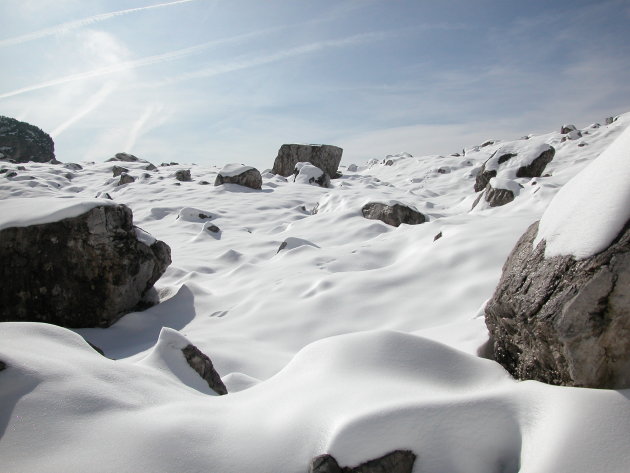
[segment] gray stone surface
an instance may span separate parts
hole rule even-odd
[[[362,213],[365,218],[379,220],[389,225],[397,227],[402,223],[412,225],[421,224],[426,221],[426,217],[421,213],[411,208],[401,204],[388,205],[381,203],[372,202],[365,205],[362,209]]]
[[[0,293],[0,321],[41,321],[68,327],[106,327],[136,307],[145,293],[149,290],[170,264],[170,247],[158,240],[149,247],[137,239],[130,208],[122,205],[96,207],[79,216],[45,224],[6,228],[0,232],[0,279],[3,283],[3,289]]]
[[[140,162],[144,161],[137,157],[128,153],[121,152],[123,153],[118,153],[113,157],[106,160],[106,162],[113,162],[117,161],[122,162]]]
[[[573,131],[577,130],[576,126],[572,124],[568,124],[570,125],[563,125],[561,128],[560,133],[562,134],[566,134],[572,131]]]
[[[28,123],[19,121],[9,117],[4,116],[0,116],[0,158],[14,161],[15,162],[28,162],[30,161],[43,163],[55,160],[54,143],[51,137],[39,128]]]
[[[227,183],[236,184],[254,189],[260,190],[262,187],[262,177],[259,171],[255,168],[251,168],[235,176],[225,176],[220,173],[217,176],[214,185],[217,186],[222,185]]]
[[[532,178],[541,176],[545,168],[552,160],[555,154],[555,148],[551,147],[549,149],[543,152],[537,157],[527,166],[523,166],[517,169],[516,173],[516,177],[525,177]],[[497,170],[485,170],[485,162],[476,177],[474,188],[475,192],[478,192],[485,189],[491,179],[497,176]],[[498,158],[499,166],[499,172],[501,169],[501,164],[507,163],[511,159],[518,155],[515,153],[507,153]],[[488,159],[492,159],[495,155],[494,154]],[[496,151],[501,153],[501,150]]]
[[[366,462],[354,467],[340,467],[337,461],[332,455],[326,454],[315,457],[311,462],[309,469],[309,473],[411,473],[417,456],[412,452],[408,450],[396,450],[379,458]]]
[[[494,188],[489,182],[483,192],[478,195],[472,206],[473,210],[478,204],[483,197],[490,207],[496,207],[504,205],[514,200],[515,198],[514,192],[508,189]]]
[[[185,182],[189,182],[192,181],[191,172],[188,168],[187,170],[179,170],[175,172],[175,178],[179,181]]]
[[[208,384],[208,386],[218,394],[223,395],[228,394],[227,389],[213,365],[209,357],[202,352],[193,344],[188,344],[182,351],[190,367],[198,373]]]
[[[330,188],[331,181],[329,175],[324,171],[318,168],[317,169],[320,173],[318,177],[311,176],[307,179],[304,179],[310,184],[315,184],[321,187]],[[300,174],[306,172],[306,170],[296,167],[293,172],[294,178],[294,182],[300,178]]]
[[[5,368],[6,370],[6,364],[2,361],[0,361],[0,371],[4,370]]]
[[[341,160],[343,149],[332,145],[283,144],[279,150],[272,169],[273,173],[286,177],[290,176],[293,172],[296,164],[299,162],[308,162],[323,170],[330,176],[336,176],[339,164]]]
[[[120,178],[117,185],[119,186],[132,183],[135,182],[135,178],[123,171],[121,175],[120,173]]]
[[[117,177],[121,175],[123,173],[128,173],[129,171],[129,169],[119,166],[116,165],[112,167],[112,171],[113,177]]]
[[[577,260],[570,256],[544,257],[545,241],[533,249],[533,243],[539,226],[537,221],[522,236],[503,267],[503,274],[494,294],[485,309],[486,323],[489,329],[494,357],[515,377],[521,379],[533,379],[552,384],[598,388],[630,388],[630,221],[608,249],[589,258]]]

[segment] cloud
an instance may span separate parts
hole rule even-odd
[[[129,9],[121,10],[92,16],[64,23],[48,28],[2,40],[0,40],[0,47],[15,45],[43,38],[49,36],[66,33],[70,31],[121,16],[142,11],[172,6],[185,3],[188,3],[199,0],[178,0],[173,1]]]
[[[159,105],[149,105],[140,117],[136,120],[131,128],[126,142],[124,148],[127,152],[131,152],[147,123],[152,123],[151,118],[161,113],[163,106]]]

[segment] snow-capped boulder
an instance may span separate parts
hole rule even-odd
[[[305,184],[318,185],[325,188],[330,187],[330,178],[327,173],[312,164],[305,162],[300,162],[296,164],[293,174],[294,176],[294,182]]]
[[[502,206],[514,200],[520,191],[520,187],[518,183],[509,179],[495,178],[491,178],[483,192],[478,195],[472,206],[473,210],[478,205],[482,198],[486,201],[489,207],[495,207]]]
[[[562,125],[560,132],[562,134],[567,134],[573,131],[577,131],[577,129],[575,125],[571,124],[564,124],[566,125]]]
[[[295,168],[295,165],[300,162],[306,162],[310,163],[324,171],[331,177],[336,176],[339,164],[341,160],[343,149],[339,147],[330,145],[285,144],[283,144],[280,148],[272,169],[273,173],[286,177],[292,175]]]
[[[216,178],[214,185],[219,186],[227,183],[236,184],[258,190],[262,188],[262,177],[260,173],[256,168],[239,164],[227,164],[219,172]]]
[[[43,163],[55,161],[54,143],[51,137],[39,128],[26,122],[22,122],[12,118],[4,116],[0,116],[0,159],[12,160],[19,163],[32,161]]]
[[[126,173],[130,170],[124,167],[115,165],[115,166],[112,167],[112,171],[113,177],[117,177],[121,175],[122,173]]]
[[[73,171],[82,170],[83,168],[80,164],[76,163],[65,163],[63,167],[67,169],[69,169]]]
[[[120,175],[120,178],[117,184],[119,186],[132,183],[135,182],[136,178],[130,175],[126,172],[122,172]]]
[[[191,173],[192,172],[188,169],[184,170],[177,170],[175,173],[175,179],[182,182],[188,182],[192,181]]]
[[[104,327],[110,325],[123,315],[133,310],[170,264],[170,248],[164,243],[153,238],[140,238],[132,222],[132,212],[128,207],[105,200],[30,198],[26,199],[7,199],[0,202],[0,271],[3,288],[0,295],[0,321],[41,321],[69,327]]]
[[[415,209],[401,203],[396,202],[389,204],[377,202],[371,202],[364,205],[362,209],[362,213],[365,218],[370,219],[379,220],[389,225],[397,227],[402,223],[412,225],[425,223],[426,218],[423,214]]]
[[[412,471],[416,456],[412,451],[406,450],[396,450],[383,456],[366,462],[354,467],[340,467],[337,461],[332,455],[327,454],[320,455],[312,459],[309,469],[309,473],[411,473]]]
[[[474,188],[475,193],[485,189],[489,182],[494,177],[500,177],[506,179],[512,179],[522,177],[540,177],[548,163],[552,160],[555,154],[555,149],[550,145],[543,143],[533,143],[529,139],[526,143],[520,142],[516,142],[502,146],[485,162],[476,177]]]
[[[563,187],[553,199],[540,221],[533,224],[521,238],[505,263],[501,280],[485,311],[495,358],[513,375],[521,379],[534,379],[553,384],[599,388],[630,389],[630,261],[630,133],[629,127],[609,148]]]
[[[147,162],[131,154],[123,152],[122,152],[120,153],[115,154],[115,156],[110,158],[105,161],[108,162],[117,162],[115,161],[124,162]]]
[[[355,164],[353,163],[347,166],[347,171],[350,172],[357,172],[358,170],[358,166]]]

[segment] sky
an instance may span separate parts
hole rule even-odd
[[[488,139],[515,139],[526,134],[552,131],[569,122],[581,127],[630,110],[630,0],[572,1],[447,0],[439,1],[409,0],[0,0],[0,61],[5,72],[0,76],[0,113],[38,126],[53,136],[57,158],[62,161],[102,161],[123,150],[155,163],[172,162],[221,165],[236,162],[268,169],[282,143],[326,143],[344,148],[343,163],[358,163],[406,151],[416,156],[453,153]]]

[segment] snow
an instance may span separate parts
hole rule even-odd
[[[491,178],[489,182],[491,187],[495,189],[501,189],[510,190],[515,196],[519,195],[521,187],[516,181],[508,179],[500,178]]]
[[[140,228],[136,227],[134,228],[136,236],[136,237],[139,241],[145,245],[150,247],[152,245],[156,242],[156,238]]]
[[[7,162],[6,168],[32,180],[0,179],[0,214],[4,221],[22,215],[24,221],[50,218],[58,201],[65,210],[107,192],[114,200],[98,200],[99,204],[125,203],[134,211],[134,224],[171,246],[173,262],[155,287],[161,303],[146,310],[125,315],[113,327],[71,330],[40,323],[0,323],[0,359],[8,367],[0,373],[0,471],[46,473],[76,471],[257,473],[263,471],[286,473],[305,471],[312,456],[332,452],[342,465],[355,465],[396,449],[409,448],[419,456],[414,473],[517,471],[528,473],[565,472],[625,472],[630,461],[630,391],[593,390],[514,381],[498,364],[478,357],[488,339],[482,312],[500,277],[502,265],[522,233],[537,219],[562,222],[557,227],[581,223],[566,234],[612,233],[627,200],[627,159],[629,115],[623,115],[613,124],[589,130],[588,146],[582,147],[557,131],[519,141],[498,143],[466,151],[466,156],[399,156],[390,166],[376,160],[334,180],[334,188],[296,185],[278,176],[264,173],[262,191],[253,193],[197,184],[204,180],[212,183],[220,169],[213,166],[180,165],[156,170],[150,177],[119,188],[111,177],[111,163],[83,163],[69,180],[64,169],[47,164],[27,163],[24,171]],[[500,147],[512,147],[525,161],[547,144],[557,149],[554,159],[547,167],[548,177],[531,179],[497,175],[496,186],[518,186],[518,196],[507,206],[471,211],[476,172]],[[411,205],[430,218],[426,224],[395,227],[361,217],[361,207],[370,201]],[[228,395],[216,396],[188,365],[180,350],[190,342],[209,356],[228,389]],[[571,200],[592,199],[593,216],[556,203],[568,193]],[[176,186],[173,171],[190,168],[195,180]],[[141,173],[144,163],[126,163],[132,173]],[[596,176],[592,182],[575,184],[574,176]],[[108,358],[100,356],[82,338],[102,348]],[[210,224],[222,229],[217,234],[207,230]]]
[[[504,145],[497,149],[495,154],[485,163],[485,171],[500,170],[500,177],[511,179],[516,178],[516,173],[519,168],[529,165],[543,153],[552,147],[548,144],[536,139],[523,140]],[[506,154],[514,154],[516,155],[503,163],[499,164],[499,159]]]
[[[583,259],[605,250],[618,235],[630,218],[630,127],[628,127],[605,151],[562,188],[552,201],[542,217],[537,237],[534,243],[536,246],[541,240],[546,240],[545,257],[566,255],[571,255],[578,259]]]
[[[116,205],[112,201],[104,199],[55,198],[17,198],[0,200],[0,230],[12,227],[23,227],[48,223],[55,222],[68,218],[76,217],[89,211],[93,208],[99,206],[107,206]]]
[[[224,166],[219,172],[219,174],[225,177],[234,177],[239,175],[253,168],[253,167],[240,164],[232,163]]]
[[[307,162],[299,162],[295,165],[295,169],[298,173],[294,178],[294,182],[302,184],[308,184],[319,185],[315,181],[320,178],[325,173],[321,169]]]

